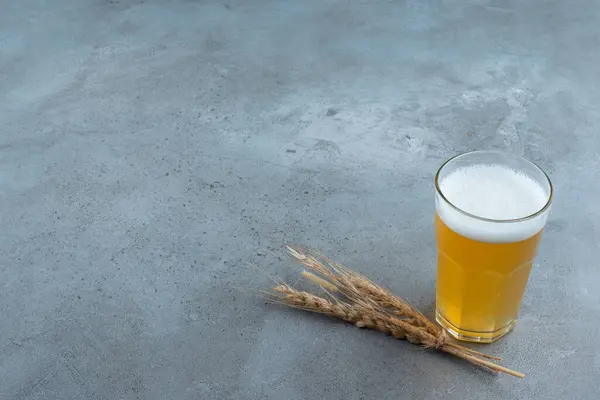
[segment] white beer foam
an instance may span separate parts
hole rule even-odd
[[[513,220],[529,216],[542,209],[548,201],[549,192],[525,173],[500,165],[487,165],[483,164],[459,168],[451,173],[439,182],[440,190],[449,202],[461,210],[477,217],[495,220]],[[543,214],[524,221],[514,222],[498,222],[484,221],[470,217],[454,209],[436,194],[436,211],[445,224],[457,233],[475,240],[494,243],[522,241],[536,234],[544,227],[548,214],[547,210]]]

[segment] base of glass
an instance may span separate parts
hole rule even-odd
[[[482,343],[491,343],[499,339],[511,331],[514,327],[516,323],[516,319],[512,320],[509,324],[495,331],[484,331],[482,332],[466,330],[460,328],[449,321],[436,309],[436,320],[450,335],[458,340],[462,341]]]

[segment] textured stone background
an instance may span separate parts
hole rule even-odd
[[[597,339],[600,335],[598,166],[600,118],[600,5],[593,1],[471,1],[115,0],[0,0],[0,197],[2,236],[0,249],[0,398],[15,399],[479,399],[596,398],[600,360]],[[313,246],[372,277],[431,313],[435,298],[435,249],[433,233],[432,179],[439,163],[460,151],[486,148],[504,149],[528,157],[544,167],[555,182],[556,200],[515,332],[484,350],[504,356],[506,365],[529,374],[526,380],[496,376],[406,343],[330,320],[266,305],[251,292],[268,287],[268,279],[248,264],[293,281],[297,271],[279,250],[286,240]]]

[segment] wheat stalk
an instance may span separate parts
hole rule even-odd
[[[334,262],[325,256],[308,249],[304,249],[298,246],[293,246],[287,245],[287,249],[290,255],[302,264],[316,273],[324,276],[323,282],[330,282],[326,279],[332,280],[335,284],[330,285],[335,287],[336,283],[342,285],[346,291],[342,294],[349,294],[353,297],[366,296],[381,306],[392,311],[392,313],[398,316],[412,319],[413,324],[426,328],[429,333],[436,335],[440,333],[441,327],[433,323],[413,306],[399,297],[395,296],[385,289],[375,284],[365,277],[360,274]],[[322,258],[325,262],[325,264],[321,262],[318,258]],[[321,277],[312,275],[317,279],[321,279]]]
[[[405,339],[412,343],[421,345],[451,354],[477,365],[522,378],[524,374],[506,368],[484,359],[500,360],[499,358],[484,354],[449,341],[443,329],[432,322],[406,301],[372,282],[365,277],[329,259],[323,255],[305,248],[289,245],[287,249],[291,256],[310,271],[303,271],[303,276],[323,289],[327,294],[328,298],[297,290],[284,283],[277,284],[273,289],[271,300],[288,306],[331,316],[352,323],[361,328],[368,328],[387,333],[398,339]],[[341,295],[345,300],[337,299],[333,294]]]
[[[431,335],[438,336],[443,333],[443,329],[431,321],[417,309],[403,299],[394,295],[386,289],[372,282],[368,278],[337,263],[320,253],[298,246],[287,245],[286,247],[290,255],[304,266],[326,278],[321,277],[307,271],[303,271],[303,276],[318,285],[332,292],[340,292],[351,300],[356,301],[362,301],[366,298],[378,305],[416,326],[426,329]],[[501,358],[482,353],[463,346],[448,342],[448,347],[454,347],[463,352],[494,360],[501,360]],[[318,259],[323,259],[324,263]]]

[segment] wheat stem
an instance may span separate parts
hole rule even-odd
[[[516,377],[523,378],[525,377],[525,374],[515,371],[491,362],[486,360],[480,359],[472,355],[461,352],[461,351],[451,347],[442,347],[440,350],[464,359],[478,365],[484,366],[493,370],[497,372],[502,372]]]

